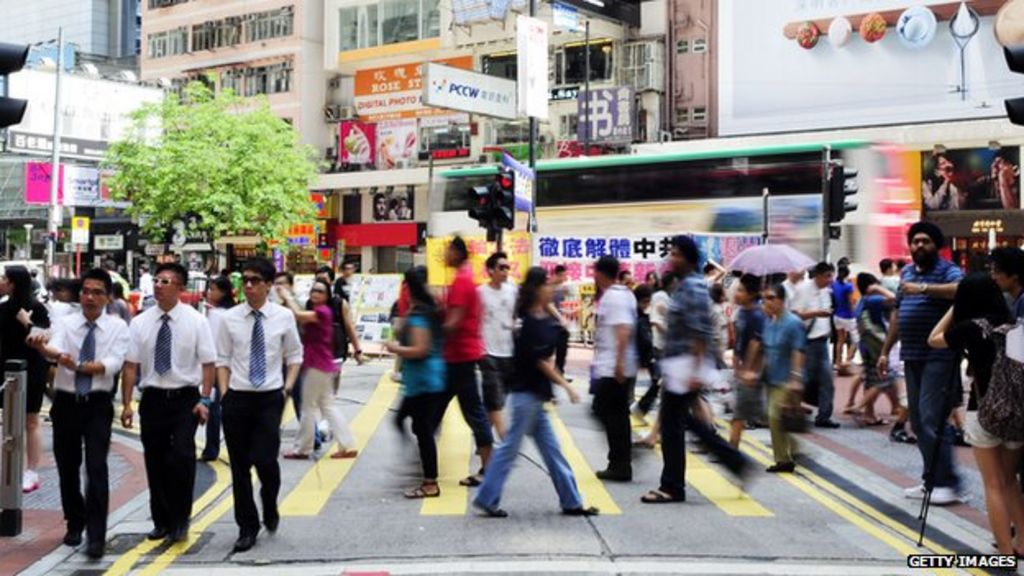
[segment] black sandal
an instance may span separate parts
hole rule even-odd
[[[404,493],[405,498],[410,499],[419,499],[439,497],[440,495],[440,490],[437,483],[424,483],[419,486],[406,490]],[[433,487],[433,491],[428,491],[427,489]]]
[[[470,487],[478,487],[482,485],[482,481],[478,475],[471,475],[459,481],[459,486]]]
[[[594,507],[580,507],[582,508],[568,509],[563,509],[562,513],[567,516],[574,516],[585,517],[598,516],[600,513],[598,508]]]
[[[483,513],[484,516],[492,518],[508,518],[508,513],[504,510],[500,508],[488,508],[474,503],[474,506]]]
[[[649,504],[657,504],[681,502],[685,502],[685,497],[679,497],[658,489],[654,490],[651,490],[646,494],[641,497],[641,502]]]

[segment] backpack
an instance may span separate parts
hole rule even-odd
[[[1015,324],[1007,324],[993,328],[988,321],[983,319],[973,321],[981,328],[983,336],[994,343],[996,352],[991,381],[985,394],[978,402],[978,423],[989,433],[1005,441],[1012,442],[1024,441],[1024,410],[1020,410],[1024,403],[1024,363],[1009,358],[1006,352],[1007,333],[1015,328]]]

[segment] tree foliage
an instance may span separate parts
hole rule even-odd
[[[103,164],[114,171],[109,183],[113,197],[132,201],[130,213],[138,218],[144,234],[161,239],[174,219],[195,213],[200,219],[200,227],[217,237],[245,233],[258,234],[264,241],[277,240],[284,244],[289,227],[316,218],[309,196],[309,188],[318,174],[313,147],[301,145],[294,128],[273,114],[264,97],[244,99],[227,90],[216,93],[199,81],[186,85],[183,98],[171,93],[160,103],[148,104],[132,113],[133,124],[123,140],[112,143]]]

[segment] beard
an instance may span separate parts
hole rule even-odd
[[[938,262],[938,253],[936,252],[923,250],[919,250],[912,253],[912,258],[916,266],[921,269],[930,269]]]

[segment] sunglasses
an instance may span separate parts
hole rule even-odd
[[[154,279],[154,284],[159,285],[169,285],[174,283],[174,279],[168,278],[158,277]]]
[[[259,284],[263,282],[263,278],[258,276],[243,276],[242,279],[243,284],[248,285],[255,285]]]
[[[508,265],[501,265],[496,268],[500,271],[509,271],[511,267]]]
[[[321,293],[326,294],[326,290],[322,288],[313,288],[309,291],[312,293]]]

